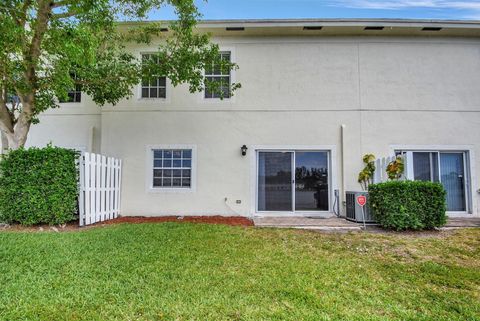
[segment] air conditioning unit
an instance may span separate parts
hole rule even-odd
[[[375,221],[368,206],[368,192],[362,192],[346,191],[346,219],[352,221],[356,222],[363,223],[364,218],[363,217],[362,208],[357,204],[356,200],[358,196],[363,195],[367,197],[367,203],[364,207],[365,222],[370,223],[376,222]]]

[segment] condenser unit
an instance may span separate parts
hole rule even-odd
[[[368,206],[368,192],[360,192],[346,191],[346,219],[354,222],[363,223],[362,208],[358,204],[356,200],[358,196],[363,195],[367,197],[367,204],[364,206],[365,222],[370,223],[376,222],[375,221]]]

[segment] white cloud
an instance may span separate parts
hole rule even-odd
[[[355,8],[374,9],[401,9],[416,8],[449,9],[479,10],[480,10],[480,1],[456,1],[434,0],[338,0],[336,1],[330,1],[330,6],[339,6]]]
[[[462,10],[466,11],[465,15],[461,18],[476,19],[480,19],[480,0],[473,1],[437,0],[330,0],[329,3],[330,6],[360,9],[396,10],[415,9],[434,9],[438,10],[440,9],[447,10],[449,9]]]

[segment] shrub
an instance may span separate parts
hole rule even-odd
[[[369,188],[369,205],[375,218],[383,227],[398,230],[404,230],[411,229],[415,230],[428,229],[445,225],[446,221],[446,193],[442,185],[438,183],[419,181],[390,181],[384,183],[372,184]]]
[[[74,219],[77,208],[78,177],[76,164],[77,152],[72,150],[48,146],[44,148],[34,148],[14,150],[3,156],[0,162],[0,221],[30,225],[43,223],[48,224],[62,224]]]

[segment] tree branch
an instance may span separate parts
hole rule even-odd
[[[70,0],[62,0],[54,2],[53,3],[51,6],[52,8],[56,8],[70,4],[72,4],[72,1]]]
[[[1,87],[0,100],[0,129],[5,132],[8,133],[13,133],[13,124],[10,112],[9,111],[6,104],[7,102],[7,91],[5,87]]]
[[[51,17],[54,19],[59,19],[68,18],[76,15],[80,12],[77,10],[72,10],[63,13],[51,14]]]
[[[27,18],[27,11],[28,9],[31,5],[32,4],[31,0],[25,0],[21,10],[22,16],[20,20],[22,28],[23,27],[25,27],[25,25]]]

